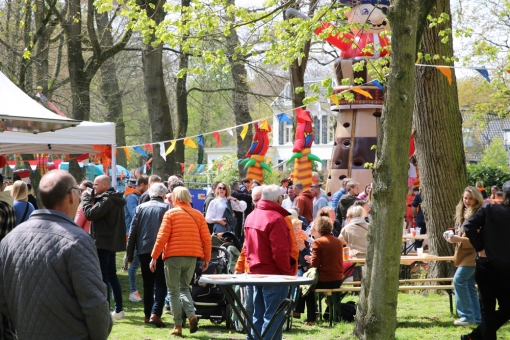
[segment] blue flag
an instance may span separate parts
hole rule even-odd
[[[490,84],[490,79],[489,77],[488,70],[484,68],[478,68],[474,70],[478,71]]]
[[[134,146],[136,147],[133,147],[134,151],[135,151],[140,154],[148,158],[150,157],[138,146]]]
[[[277,118],[279,122],[285,122],[290,123],[292,124],[293,122],[286,114],[282,113],[281,113],[277,115]]]
[[[372,80],[372,84],[376,86],[380,89],[384,91],[384,88],[380,82],[376,80]]]
[[[198,144],[203,147],[204,145],[203,135],[198,135]]]
[[[203,164],[199,165],[199,166],[196,171],[197,175],[199,173],[204,169],[205,165],[206,164]]]

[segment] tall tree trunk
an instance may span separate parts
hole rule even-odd
[[[187,71],[181,77],[176,79],[176,100],[177,122],[177,126],[176,130],[177,134],[177,138],[183,138],[186,136],[188,123],[188,102],[187,79]],[[182,140],[176,143],[175,153],[172,158],[180,174],[180,166],[176,163],[185,163],[185,147]],[[184,70],[188,68],[189,64],[189,54],[182,50],[182,47],[179,56],[179,70]],[[182,0],[180,4],[184,7],[189,7],[191,2],[190,0]]]
[[[231,69],[232,78],[235,90],[232,93],[232,99],[236,125],[246,124],[252,121],[248,99],[248,90],[249,92],[248,77],[244,60],[241,56],[236,55],[235,51],[236,47],[240,46],[240,41],[235,27],[226,38],[228,58]],[[244,159],[246,154],[250,147],[253,136],[253,131],[251,125],[244,139],[240,136],[244,126],[242,126],[237,128],[237,159]],[[242,178],[246,176],[247,171],[241,163],[238,163],[239,178]],[[232,5],[236,2],[232,0],[227,0],[227,6]],[[230,17],[232,24],[234,19]]]
[[[35,65],[35,83],[37,87],[41,86],[43,88],[41,92],[47,94],[48,89],[49,71],[49,63],[48,59],[49,53],[49,42],[52,29],[43,23],[47,10],[46,5],[44,0],[36,0],[35,24],[35,31],[38,31],[43,25],[45,26],[38,39],[37,43],[35,56],[33,57]]]
[[[33,96],[33,77],[32,73],[33,69],[32,64],[32,60],[29,58],[22,58],[20,65],[19,78],[19,86],[24,92],[29,93],[29,95]],[[25,2],[23,11],[24,15],[23,37],[24,47],[27,51],[31,49],[30,42],[31,44],[32,12],[32,2],[29,0]]]
[[[422,203],[429,239],[429,253],[442,256],[453,255],[454,249],[453,245],[444,241],[442,234],[448,228],[453,226],[453,217],[456,205],[459,201],[466,183],[466,176],[465,157],[462,139],[462,119],[459,107],[455,74],[452,69],[452,85],[435,67],[420,67],[416,73],[416,82],[415,103],[413,121],[423,204]],[[447,21],[442,25],[425,29],[423,36],[421,51],[428,54],[449,57],[453,57],[452,37],[450,33],[448,43],[441,43],[440,30],[451,29],[451,21]],[[451,277],[455,270],[451,262],[440,261],[429,265],[428,277]],[[441,13],[445,13],[451,16],[450,7],[450,0],[436,0],[431,15],[438,18]],[[442,58],[427,63],[441,65],[453,65],[453,62],[445,62]],[[444,183],[448,183],[447,190]]]
[[[417,39],[417,27],[421,18],[420,11],[424,9],[424,3],[428,0],[395,0],[389,9],[388,18],[392,24],[392,54],[390,71],[387,78],[384,104],[373,172],[374,176],[372,218],[372,227],[369,231],[369,251],[367,255],[366,269],[362,284],[354,333],[361,339],[395,339],[396,313],[398,293],[401,239],[404,211],[403,201],[405,201],[406,191],[408,160],[403,156],[408,153],[414,101],[414,63]]]
[[[70,79],[70,83],[72,95],[72,115],[74,119],[83,120],[88,120],[90,113],[90,97],[89,93],[90,83],[87,79],[85,71],[85,62],[83,57],[82,44],[82,21],[81,0],[68,0],[68,10],[63,27],[66,33],[67,39],[68,70]]]
[[[102,94],[107,104],[108,110],[106,117],[106,121],[116,123],[116,142],[118,146],[122,146],[126,145],[125,126],[123,119],[123,114],[122,95],[119,87],[116,64],[114,58],[111,58],[104,62],[100,69],[102,84]],[[96,18],[100,35],[103,37],[101,46],[112,47],[114,44],[111,29],[108,25],[109,20],[107,12],[105,12],[100,14],[96,13]],[[127,159],[123,149],[117,154],[117,163],[123,166],[127,166]]]
[[[152,139],[154,141],[170,140],[174,139],[173,129],[165,86],[162,61],[163,51],[162,44],[155,47],[150,43],[143,46],[142,53],[142,57],[144,76],[144,91],[146,96]],[[176,173],[179,166],[176,162],[175,158],[170,155],[166,157],[166,163],[159,155],[159,145],[154,145],[154,161],[152,162],[153,172],[162,176]],[[144,2],[142,5],[146,11],[148,16],[158,24],[164,19],[163,0],[150,0]]]

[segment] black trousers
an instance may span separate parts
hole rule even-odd
[[[155,273],[150,271],[151,254],[138,254],[143,280],[143,288],[144,316],[147,318],[154,314],[161,317],[164,305],[165,298],[167,294],[167,288],[165,279],[164,262],[160,256],[157,261]]]
[[[488,260],[482,258],[476,260],[476,264],[475,279],[478,285],[480,295],[482,322],[470,335],[473,340],[497,340],[497,330],[507,322],[510,318],[510,268],[498,268],[493,266]],[[500,308],[496,311],[496,300]]]
[[[315,290],[311,290],[306,296],[301,296],[301,291],[299,291],[299,296],[296,304],[295,311],[299,313],[303,313],[305,305],[306,303],[307,311],[307,322],[315,322],[316,320],[317,307],[316,303]],[[315,289],[333,289],[341,287],[342,279],[337,281],[333,281],[323,282],[319,281],[315,287]]]

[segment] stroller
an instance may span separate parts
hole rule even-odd
[[[237,249],[239,242],[233,233],[225,232],[220,239],[213,235],[213,243],[211,260],[207,269],[203,273],[201,268],[202,260],[197,261],[194,275],[192,279],[192,288],[191,290],[195,308],[195,315],[200,319],[208,319],[215,324],[220,324],[225,321],[227,330],[234,326],[233,312],[229,304],[219,286],[211,284],[199,284],[199,280],[202,274],[233,274],[233,269],[239,255],[239,249]]]

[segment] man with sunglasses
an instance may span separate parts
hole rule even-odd
[[[111,317],[115,320],[119,320],[125,318],[125,314],[123,310],[122,291],[120,282],[117,276],[116,261],[116,252],[124,252],[126,248],[126,225],[124,213],[124,207],[126,203],[122,192],[118,192],[112,187],[110,187],[110,178],[104,174],[95,178],[92,193],[85,192],[82,198],[83,203],[82,207],[85,217],[91,221],[91,234],[95,240],[98,255],[102,274],[103,280],[107,287],[108,295],[112,288],[115,303],[114,310]],[[106,300],[110,301],[109,294]]]
[[[112,322],[109,311],[106,286],[102,281],[99,261],[93,238],[73,222],[80,200],[80,190],[74,178],[64,170],[54,170],[42,177],[39,187],[40,198],[45,209],[35,210],[26,222],[20,224],[3,239],[0,245],[0,309],[13,323],[19,339],[107,339],[112,327]]]

